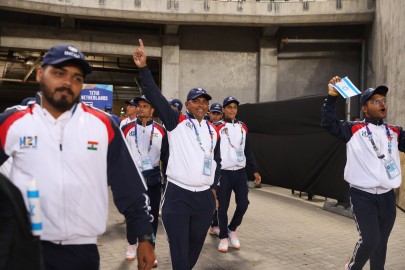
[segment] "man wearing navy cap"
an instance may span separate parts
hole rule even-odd
[[[101,267],[97,244],[97,237],[105,232],[108,215],[108,185],[111,188],[115,203],[120,212],[125,215],[127,223],[132,229],[131,239],[137,239],[139,243],[138,252],[139,269],[151,269],[155,258],[153,247],[154,238],[145,184],[117,125],[113,124],[113,120],[108,114],[79,102],[85,76],[91,72],[91,68],[84,56],[78,49],[70,45],[59,45],[53,47],[45,54],[41,67],[38,68],[36,76],[40,89],[35,103],[28,103],[28,106],[17,106],[0,115],[0,165],[10,156],[14,158],[10,178],[21,191],[27,203],[27,188],[34,182],[38,186],[41,216],[32,227],[40,235],[45,269],[68,270],[97,270]]]
[[[220,175],[220,138],[215,126],[203,118],[208,111],[210,96],[203,88],[194,88],[189,91],[185,105],[187,109],[186,114],[182,114],[178,111],[172,109],[154,81],[146,62],[146,55],[142,40],[138,40],[140,45],[135,51],[132,58],[139,69],[143,92],[154,107],[167,130],[168,134],[170,152],[167,170],[167,182],[162,201],[162,220],[168,239],[173,270],[191,270],[196,263],[203,246],[216,204],[216,190]]]
[[[219,205],[218,212],[219,234],[220,242],[217,249],[222,252],[227,252],[229,244],[236,249],[240,249],[241,245],[236,233],[236,229],[241,225],[244,215],[247,210],[249,204],[248,195],[247,176],[245,168],[247,164],[251,167],[255,177],[254,184],[260,184],[261,178],[257,168],[249,142],[248,134],[248,130],[245,124],[236,118],[238,110],[239,102],[235,97],[230,96],[224,99],[222,108],[224,115],[223,123],[217,127],[221,135],[221,184],[217,191],[217,196]],[[227,212],[229,207],[232,191],[235,193],[236,208],[232,218],[228,224]],[[216,227],[211,230],[215,231]]]
[[[158,221],[159,209],[161,198],[161,186],[162,188],[160,162],[162,165],[162,172],[165,177],[168,157],[168,143],[166,131],[164,127],[152,119],[154,110],[148,99],[144,96],[133,99],[138,105],[138,114],[136,120],[122,127],[123,134],[129,146],[133,156],[145,179],[148,187],[147,193],[150,200],[151,212],[154,218],[152,224],[155,235],[158,227]],[[127,260],[134,260],[136,256],[136,242],[131,242],[131,239],[128,239],[129,245],[127,249],[126,256]],[[154,267],[159,266],[156,258]],[[129,226],[128,230],[132,229]]]
[[[173,99],[169,101],[169,103],[173,109],[175,109],[181,112],[183,107],[183,106],[182,102],[178,99]]]
[[[121,128],[125,125],[130,123],[136,120],[136,118],[138,110],[138,104],[136,103],[135,98],[134,99],[128,100],[125,101],[126,107],[126,113],[127,117],[121,120],[120,124],[120,128]]]
[[[401,175],[399,151],[405,152],[405,132],[400,127],[387,124],[384,120],[387,116],[388,106],[386,98],[388,88],[383,85],[365,90],[362,94],[360,100],[361,109],[365,116],[363,121],[353,121],[337,120],[336,115],[336,109],[335,105],[339,94],[332,86],[342,80],[338,75],[330,79],[328,89],[328,95],[321,110],[321,126],[337,137],[346,142],[347,154],[347,159],[344,174],[344,178],[350,185],[349,193],[352,210],[359,233],[360,239],[356,244],[351,259],[346,265],[346,269],[356,270],[362,269],[368,260],[370,260],[370,269],[384,269],[387,250],[387,242],[396,218],[396,202],[394,189],[399,187],[402,179]]]
[[[213,124],[217,126],[221,124],[222,122],[223,113],[222,110],[222,105],[218,103],[213,103],[210,107],[209,116],[210,120]]]

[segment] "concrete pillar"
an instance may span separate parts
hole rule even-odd
[[[260,42],[259,68],[259,81],[258,98],[258,102],[277,101],[277,45],[276,40],[272,39],[267,39],[263,38]]]
[[[167,99],[178,98],[182,100],[180,95],[179,88],[179,38],[176,36],[172,36],[168,35],[163,37],[162,54],[162,93]]]

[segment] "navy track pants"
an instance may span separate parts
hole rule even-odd
[[[218,212],[218,220],[220,231],[219,239],[228,238],[228,230],[235,231],[237,227],[241,225],[243,217],[248,208],[249,203],[248,199],[248,195],[247,176],[244,168],[239,170],[234,171],[226,170],[221,170],[221,174],[220,185],[217,191],[217,197],[219,205]],[[227,212],[229,207],[232,191],[234,191],[235,195],[236,208],[231,221],[228,227],[228,219]]]
[[[370,270],[384,270],[384,266],[386,258],[388,239],[394,224],[396,217],[396,203],[394,189],[384,194],[373,194],[351,187],[350,190],[350,200],[352,210],[360,236],[360,240],[356,243],[352,257],[349,264],[349,269],[354,270],[361,270],[369,259],[370,261]]]
[[[169,244],[173,270],[189,270],[193,268],[197,261],[203,246],[212,218],[215,207],[215,197],[210,189],[203,191],[195,192],[184,189],[168,181],[162,200],[162,217],[163,225],[167,235]]]

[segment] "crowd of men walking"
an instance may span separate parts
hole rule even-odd
[[[147,53],[140,39],[133,55],[134,62],[139,69],[143,95],[127,102],[127,117],[119,123],[106,113],[80,102],[80,94],[85,76],[91,72],[91,67],[77,48],[67,45],[54,46],[45,55],[37,74],[40,90],[35,99],[22,106],[15,106],[0,114],[0,165],[9,160],[8,172],[10,180],[21,192],[32,217],[39,214],[29,200],[34,195],[40,198],[40,222],[34,228],[40,237],[43,262],[38,269],[71,269],[96,270],[101,267],[96,238],[106,230],[108,195],[108,185],[112,192],[116,206],[125,217],[128,244],[126,255],[127,260],[138,260],[138,269],[150,269],[159,265],[154,251],[160,209],[164,228],[169,244],[172,266],[176,270],[188,270],[194,267],[202,249],[207,232],[218,236],[218,251],[227,252],[229,247],[240,249],[241,243],[236,232],[249,205],[246,166],[250,166],[254,174],[254,184],[260,184],[261,180],[249,142],[248,126],[237,118],[239,102],[236,97],[228,96],[221,103],[208,104],[212,98],[205,89],[197,87],[190,90],[185,100],[186,113],[182,113],[183,104],[180,99],[167,100],[158,88],[147,65]],[[352,208],[361,238],[357,244],[346,269],[362,269],[369,258],[372,269],[384,269],[388,238],[395,220],[395,197],[393,191],[402,182],[398,151],[405,151],[405,134],[401,127],[388,125],[383,121],[388,110],[386,96],[389,88],[382,86],[366,90],[361,97],[362,109],[366,117],[364,121],[352,122],[337,120],[334,107],[338,94],[330,85],[322,111],[322,126],[347,143],[348,158],[344,178],[351,184],[350,195]],[[0,254],[0,267],[11,267],[12,248],[5,248]],[[9,233],[0,235],[8,247],[13,246],[13,228],[9,227]],[[235,193],[236,208],[229,222],[228,211],[232,192]],[[336,75],[329,81],[331,86],[342,80]],[[34,179],[38,189],[34,192],[30,189]],[[152,120],[155,112],[163,123]]]

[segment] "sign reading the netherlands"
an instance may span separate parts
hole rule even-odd
[[[113,85],[95,84],[83,84],[83,88],[81,92],[81,100],[85,103],[94,107],[104,110],[106,106],[108,106],[112,107],[113,95]]]

